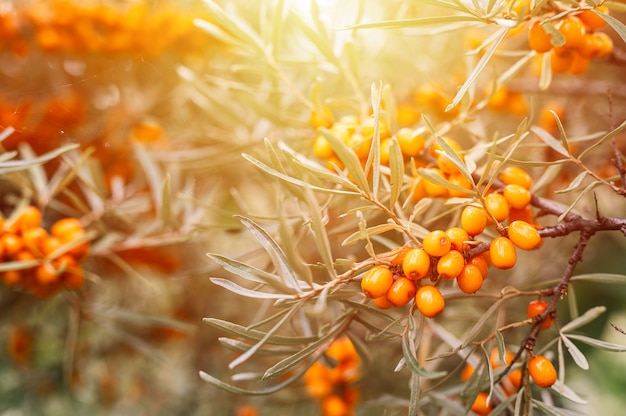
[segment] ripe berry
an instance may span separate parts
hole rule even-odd
[[[523,187],[519,185],[515,184],[510,184],[505,186],[503,190],[503,194],[507,201],[513,208],[518,209],[522,209],[526,207],[530,202],[532,198],[530,191]]]
[[[460,380],[463,381],[468,381],[471,377],[475,371],[474,367],[468,364],[463,368],[463,369],[460,375]]]
[[[465,293],[470,294],[476,293],[482,286],[483,282],[483,276],[480,271],[476,266],[470,264],[466,264],[463,268],[461,272],[456,278],[456,280],[460,290]]]
[[[433,197],[444,197],[448,196],[448,189],[442,185],[432,182],[425,178],[424,179],[424,187],[426,192],[428,196]],[[443,172],[439,169],[435,168],[429,168],[428,170],[435,174],[445,180]]]
[[[380,309],[389,309],[393,307],[394,306],[388,299],[386,295],[383,295],[383,296],[373,299],[373,304]]]
[[[459,275],[462,271],[464,267],[465,260],[463,256],[459,251],[455,250],[451,250],[444,255],[438,260],[437,267],[437,273],[442,277],[448,279],[453,279]]]
[[[517,369],[512,371],[503,382],[503,388],[506,394],[509,395],[513,394],[519,390],[521,386],[522,382],[522,373],[521,369]]]
[[[24,232],[24,231],[32,228],[36,228],[41,226],[42,215],[39,209],[33,206],[26,206],[19,215],[16,221],[15,225],[20,232]]]
[[[530,48],[535,51],[540,53],[544,53],[550,51],[553,46],[551,42],[552,35],[547,33],[539,23],[539,21],[534,21],[530,26],[528,36],[528,43]]]
[[[415,297],[416,293],[416,288],[415,283],[411,280],[405,277],[400,277],[393,282],[386,295],[387,299],[394,305],[399,307],[407,304]]]
[[[423,249],[415,248],[410,250],[405,254],[402,266],[404,274],[410,279],[415,280],[423,278],[428,273],[430,266],[430,257]]]
[[[508,237],[514,245],[524,250],[531,250],[539,246],[542,240],[541,236],[535,227],[527,222],[518,220],[509,224],[508,229]]]
[[[487,277],[488,273],[489,265],[488,261],[485,256],[481,255],[477,255],[472,257],[467,260],[467,264],[470,265],[476,266],[479,270],[484,280]]]
[[[341,396],[334,394],[324,398],[322,401],[322,414],[325,416],[347,416],[351,413],[348,405]]]
[[[532,210],[530,206],[527,206],[521,209],[510,208],[509,213],[509,223],[518,220],[524,221],[528,223],[532,223]]]
[[[582,57],[589,59],[601,58],[610,55],[613,50],[613,41],[606,33],[600,32],[595,32],[591,33],[586,33],[583,45],[577,50]]]
[[[502,194],[498,193],[492,193],[487,195],[484,199],[486,208],[489,213],[499,222],[503,221],[508,218],[509,214],[509,207],[508,203],[506,199]]]
[[[463,251],[464,247],[464,243],[469,240],[469,234],[463,229],[459,227],[451,227],[445,231],[451,243],[451,249],[459,251]]]
[[[313,144],[313,152],[315,156],[321,159],[329,159],[334,155],[334,151],[332,147],[328,141],[324,136],[320,134],[316,138]]]
[[[472,189],[472,185],[468,179],[459,172],[449,174],[447,179],[451,183],[469,191]],[[448,189],[449,195],[451,197],[467,198],[470,194],[469,192],[465,192],[453,189]]]
[[[583,74],[587,71],[590,64],[590,59],[583,57],[580,53],[576,52],[574,54],[574,58],[568,70],[569,73],[573,75],[579,75]]]
[[[524,170],[518,167],[514,166],[509,166],[504,169],[500,174],[500,179],[505,185],[512,184],[517,184],[529,190],[532,185],[532,179],[528,173]]]
[[[513,267],[516,262],[516,252],[515,247],[511,241],[506,237],[501,236],[495,238],[491,243],[489,252],[491,261],[494,266],[500,269],[508,269]]]
[[[392,273],[387,267],[379,266],[374,266],[366,272],[361,281],[361,289],[369,298],[378,298],[386,294],[394,281]]]
[[[444,231],[440,230],[434,230],[426,235],[423,240],[424,251],[431,256],[440,257],[444,255],[450,251],[451,246],[451,242],[447,235]]]
[[[573,50],[564,50],[558,53],[556,49],[551,52],[550,59],[551,68],[554,73],[563,73],[567,72],[572,65],[574,58],[575,54]]]
[[[409,128],[401,128],[396,134],[400,148],[404,156],[409,157],[414,157],[419,155],[423,149],[425,144],[425,140],[424,136],[420,134],[416,134],[414,130]]]
[[[462,150],[460,145],[455,140],[448,137],[443,137],[443,139],[452,149],[455,153],[459,154]],[[435,141],[436,142],[433,142],[430,148],[430,154],[436,159],[442,150],[441,146]]]
[[[486,416],[490,414],[493,409],[493,404],[487,401],[489,395],[485,392],[480,392],[475,399],[470,409],[473,412],[481,416]]]
[[[527,309],[527,314],[528,318],[533,318],[539,315],[544,312],[549,303],[539,300],[535,300],[528,303]],[[547,329],[552,325],[552,319],[549,314],[542,323],[540,328],[543,330]]]
[[[422,177],[418,176],[412,179],[410,194],[411,193],[412,202],[416,203],[423,199],[429,196],[424,185],[426,181]]]
[[[461,216],[461,226],[470,236],[474,236],[480,234],[485,228],[487,224],[487,214],[484,208],[468,205],[463,210]]]
[[[421,314],[429,318],[434,318],[442,312],[445,306],[445,302],[443,297],[437,287],[429,285],[419,287],[415,296],[415,303]]]
[[[586,31],[584,23],[576,16],[567,16],[562,19],[558,28],[559,32],[565,36],[565,43],[563,46],[567,48],[577,48],[581,47],[584,41],[584,38]]]
[[[23,242],[21,238],[17,235],[12,233],[5,233],[0,236],[0,239],[4,248],[4,253],[6,257],[13,257],[22,250],[23,246]]]
[[[42,285],[46,285],[51,284],[59,280],[59,273],[53,268],[51,264],[44,264],[46,263],[40,265],[35,268],[35,277],[37,282]]]
[[[544,356],[535,356],[528,362],[528,371],[531,378],[539,387],[546,388],[552,386],[555,382],[557,378],[557,374],[554,365]]]
[[[606,25],[606,21],[601,17],[589,10],[585,10],[576,16],[584,23],[587,29],[593,30],[602,28]],[[603,4],[594,9],[599,12],[607,15],[609,14],[609,10],[607,6]]]

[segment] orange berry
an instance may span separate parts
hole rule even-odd
[[[530,48],[540,53],[544,53],[550,51],[553,46],[551,42],[552,35],[547,33],[540,24],[538,20],[531,23],[529,30],[528,37],[528,43]]]
[[[511,207],[509,211],[509,223],[519,220],[524,221],[528,223],[532,222],[532,211],[530,206],[527,206],[521,209],[516,209]]]
[[[451,249],[459,251],[463,251],[464,247],[464,243],[470,239],[468,233],[463,228],[457,227],[451,227],[445,231],[451,243]]]
[[[528,362],[528,371],[531,378],[537,385],[543,388],[547,388],[551,386],[556,382],[557,374],[554,365],[544,356],[535,356]]]
[[[480,392],[475,399],[470,409],[473,412],[481,416],[485,416],[490,414],[493,409],[492,403],[487,403],[488,395],[486,392]]]
[[[392,273],[387,267],[381,266],[374,266],[366,272],[361,281],[361,289],[369,298],[378,298],[386,294],[394,281]]]
[[[589,59],[602,58],[611,54],[613,50],[613,41],[606,33],[600,32],[595,32],[591,33],[587,33],[585,37],[583,46],[577,50],[582,57]]]
[[[461,272],[456,278],[456,280],[460,290],[465,293],[470,294],[476,293],[482,286],[484,278],[477,266],[470,264],[465,264]]]
[[[459,172],[457,168],[454,164],[444,153],[438,155],[437,160],[437,164],[440,170],[446,174],[450,174],[457,173]],[[459,154],[459,156],[463,161],[463,156]]]
[[[432,182],[426,178],[423,178],[424,184],[424,188],[428,196],[433,197],[444,197],[448,196],[448,189],[442,185]],[[435,174],[443,179],[446,179],[443,173],[440,169],[434,168],[429,168],[428,170]]]
[[[406,253],[402,265],[404,274],[410,279],[415,280],[423,278],[428,273],[430,266],[430,257],[423,249],[417,248],[413,248]]]
[[[42,250],[42,255],[47,256],[54,252],[57,249],[63,245],[63,244],[59,238],[55,237],[49,237],[43,241]]]
[[[410,247],[406,246],[402,246],[398,251],[394,258],[392,260],[392,264],[402,265],[403,262],[406,255],[411,249]]]
[[[61,280],[66,287],[70,289],[78,289],[83,285],[84,281],[84,273],[82,268],[78,267],[72,267],[63,272],[61,276]]]
[[[542,240],[540,234],[534,226],[526,222],[518,220],[509,224],[508,229],[508,237],[514,245],[523,250],[531,250],[539,246]]]
[[[416,203],[420,201],[420,200],[429,196],[426,190],[425,185],[425,180],[421,177],[417,176],[412,179],[411,188],[411,197],[413,202]]]
[[[524,170],[518,167],[514,166],[507,166],[500,174],[500,179],[505,185],[512,184],[517,184],[529,190],[532,185],[532,179],[530,175]]]
[[[501,222],[508,218],[509,214],[509,207],[508,203],[506,199],[502,194],[498,193],[491,193],[484,198],[486,210],[494,217],[496,221]]]
[[[443,139],[457,154],[461,153],[462,150],[460,145],[455,140],[448,137],[443,137]],[[442,151],[442,149],[440,145],[435,141],[431,144],[430,151],[431,156],[437,158],[440,153],[438,152]]]
[[[20,271],[18,270],[7,270],[1,273],[2,279],[7,286],[12,286],[16,285],[20,283],[22,279],[22,275]]]
[[[470,236],[474,236],[480,234],[485,229],[487,222],[487,214],[484,208],[471,205],[467,205],[463,210],[461,216],[461,226]]]
[[[485,280],[488,274],[489,264],[485,256],[481,255],[476,255],[467,260],[467,264],[470,265],[476,266]]]
[[[463,256],[459,251],[455,250],[451,250],[443,256],[441,256],[437,264],[437,273],[442,277],[448,279],[453,279],[459,275],[462,271],[464,267],[465,260]]]
[[[310,125],[315,129],[317,129],[321,127],[328,128],[332,126],[334,119],[332,112],[326,107],[322,107],[311,112],[309,120]]]
[[[513,267],[516,262],[516,252],[515,247],[511,241],[506,237],[501,236],[496,238],[491,242],[489,251],[492,264],[499,269],[508,269]]]
[[[502,363],[499,354],[498,350],[495,346],[491,351],[490,356],[490,366],[494,369],[510,364],[513,359],[515,355],[512,351],[505,351],[505,363]]]
[[[77,218],[67,217],[69,218],[64,218],[57,221],[53,224],[50,230],[50,235],[58,238],[65,242],[68,242],[74,240],[76,235],[80,235],[84,234],[84,229],[80,222]]]
[[[341,396],[333,394],[324,398],[322,401],[322,412],[323,416],[348,416],[352,413],[350,408]]]
[[[394,305],[388,299],[386,295],[383,295],[383,296],[373,299],[373,304],[380,309],[389,309],[393,307]]]
[[[576,16],[567,16],[560,20],[558,27],[559,32],[565,36],[565,43],[563,46],[567,48],[578,48],[582,46],[584,42],[584,38],[586,31],[584,23]]]
[[[447,179],[451,183],[469,191],[472,189],[472,185],[470,181],[466,178],[459,172],[455,172],[450,174]],[[449,196],[452,197],[467,198],[470,194],[470,192],[465,192],[453,189],[448,189]]]
[[[316,157],[327,160],[334,156],[334,151],[330,143],[326,138],[326,137],[320,134],[316,138],[313,144],[313,152]]]
[[[574,52],[574,58],[568,70],[569,73],[573,75],[579,75],[583,74],[587,71],[590,64],[590,59],[583,57],[580,53]]]
[[[528,318],[534,318],[544,312],[548,305],[548,303],[544,301],[539,300],[535,300],[528,303],[527,309],[527,314]],[[543,330],[547,329],[552,325],[552,319],[549,314],[542,323],[540,328]]]
[[[567,72],[572,65],[574,58],[574,51],[570,51],[563,53],[557,53],[553,50],[550,56],[550,62],[553,73],[563,73]]]
[[[417,290],[414,282],[406,277],[400,277],[393,282],[386,295],[387,299],[394,305],[399,307],[405,305],[411,301],[415,296]]]
[[[589,10],[585,10],[576,16],[583,22],[587,29],[593,30],[602,28],[606,25],[606,21],[601,17]],[[601,13],[608,15],[610,14],[607,6],[603,4],[595,8],[595,10]]]
[[[526,207],[530,202],[532,198],[530,191],[523,187],[519,185],[515,184],[510,184],[505,186],[503,190],[503,194],[508,203],[514,208],[518,209],[522,209]]]
[[[59,274],[50,263],[45,263],[40,265],[35,268],[35,278],[38,283],[42,285],[46,285],[54,283],[59,280]]]
[[[433,318],[440,314],[444,309],[445,305],[445,301],[441,293],[437,287],[430,285],[426,285],[419,288],[415,296],[415,303],[421,314],[429,318]]]
[[[474,367],[468,364],[463,368],[463,369],[460,375],[461,382],[462,381],[468,381],[471,377],[473,374],[475,370]]]
[[[389,164],[390,158],[391,148],[393,144],[393,140],[390,138],[389,138],[382,140],[380,143],[380,150],[379,154],[380,160],[380,164],[384,166],[388,166]]]
[[[402,154],[406,157],[415,157],[419,155],[422,151],[425,144],[425,140],[424,136],[420,134],[416,134],[414,130],[409,128],[401,128],[396,134],[398,141]]]
[[[21,212],[18,217],[16,221],[16,225],[18,230],[23,233],[24,231],[32,228],[36,228],[41,226],[42,215],[40,211],[37,207],[31,206],[26,206]]]
[[[522,382],[522,373],[521,369],[516,369],[509,374],[503,382],[503,389],[507,395],[513,394],[519,390],[521,386]]]
[[[34,253],[40,256],[44,255],[44,246],[49,238],[48,233],[44,228],[38,227],[24,230],[22,234],[22,239],[24,246]]]
[[[434,230],[429,233],[424,237],[423,242],[423,247],[425,252],[431,256],[435,257],[439,257],[444,255],[450,251],[451,247],[451,242],[447,235],[444,231],[440,230]]]
[[[21,238],[17,235],[12,233],[5,233],[0,236],[0,240],[4,248],[4,255],[7,257],[14,257],[17,253],[21,251],[23,247],[23,242]]]

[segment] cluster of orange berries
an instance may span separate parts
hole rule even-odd
[[[200,10],[193,10],[183,13],[173,5],[153,10],[147,1],[134,2],[126,7],[94,1],[85,2],[73,0],[55,0],[51,1],[34,1],[24,7],[0,16],[0,35],[5,35],[10,42],[10,49],[17,54],[26,55],[30,38],[41,51],[57,53],[99,53],[108,54],[131,53],[154,56],[169,51],[176,53],[196,53],[206,49],[207,39],[193,23],[194,18],[200,16]]]
[[[352,343],[348,337],[344,336],[335,340],[324,354],[332,362],[329,367],[321,361],[317,361],[304,373],[304,379],[306,390],[309,396],[321,402],[322,414],[326,416],[349,416],[353,414],[359,399],[359,393],[354,384],[361,376],[360,368],[361,360]]]
[[[77,219],[69,217],[58,220],[51,227],[49,232],[41,226],[42,216],[40,210],[33,206],[26,206],[17,216],[14,221],[6,220],[0,215],[0,264],[11,262],[15,262],[15,268],[8,269],[0,272],[0,279],[8,286],[18,287],[41,297],[49,296],[61,288],[78,289],[84,284],[84,272],[78,262],[87,255],[90,247],[88,242],[80,239],[85,235],[85,230]]]
[[[574,75],[582,74],[586,72],[592,59],[607,57],[613,50],[613,42],[607,34],[598,30],[606,25],[605,20],[587,8],[579,13],[565,16],[555,21],[553,26],[565,37],[565,43],[560,46],[553,46],[552,41],[553,35],[545,30],[539,20],[532,21],[529,28],[528,37],[528,43],[530,48],[540,53],[550,53],[550,60],[552,71],[556,73],[563,73],[567,72]],[[600,5],[594,9],[603,14],[610,14],[607,5]]]

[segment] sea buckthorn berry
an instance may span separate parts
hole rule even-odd
[[[584,23],[576,16],[568,16],[561,19],[560,23],[558,27],[559,32],[564,35],[565,39],[565,43],[563,46],[567,48],[577,48],[581,47],[584,41],[586,30]]]
[[[57,282],[59,279],[59,275],[58,271],[54,269],[52,265],[48,263],[45,263],[40,265],[35,268],[35,277],[36,281],[40,284],[45,285],[51,284]]]
[[[313,152],[315,156],[321,159],[328,159],[334,156],[334,151],[330,143],[326,138],[326,137],[320,134],[316,138],[313,144]]]
[[[481,255],[477,255],[468,259],[467,262],[468,265],[472,265],[478,268],[484,280],[487,277],[489,268],[489,264],[485,256]]]
[[[369,298],[377,298],[386,294],[394,281],[392,273],[387,267],[381,266],[374,266],[366,272],[361,281],[361,289]]]
[[[522,373],[521,369],[516,369],[509,374],[503,382],[503,388],[506,394],[509,395],[513,394],[519,390],[521,386],[522,382]]]
[[[458,173],[459,171],[452,161],[444,154],[442,153],[437,156],[437,164],[440,170],[445,173],[448,174]],[[459,154],[460,160],[464,160],[463,156]]]
[[[589,10],[585,10],[576,16],[583,22],[587,29],[592,30],[600,29],[606,25],[606,21],[601,17]],[[607,6],[603,4],[595,8],[595,10],[601,13],[608,15],[610,14]]]
[[[448,188],[444,187],[444,186],[431,181],[424,177],[423,179],[424,183],[424,188],[428,196],[433,197],[446,197],[449,193]],[[434,168],[429,168],[428,170],[435,174],[443,179],[446,179],[443,173],[440,169]]]
[[[22,234],[22,239],[24,246],[34,253],[40,256],[44,255],[44,247],[48,238],[49,240],[48,232],[44,229],[40,227],[26,229]]]
[[[402,152],[405,157],[413,157],[417,156],[421,153],[424,148],[425,144],[425,140],[424,136],[420,134],[416,134],[414,130],[409,128],[401,128],[396,134],[400,148]]]
[[[461,216],[461,227],[471,236],[475,236],[481,233],[485,228],[487,224],[487,214],[484,208],[471,205],[467,205],[463,210]]]
[[[501,236],[495,238],[491,243],[489,252],[491,261],[494,266],[500,269],[508,269],[513,267],[516,262],[516,252],[514,244],[506,237]]]
[[[44,240],[42,248],[42,253],[44,256],[48,256],[52,253],[57,249],[63,245],[62,241],[56,237],[51,237],[49,236],[48,238]]]
[[[507,201],[513,208],[518,209],[522,209],[527,206],[530,202],[532,198],[530,191],[523,187],[519,185],[515,184],[511,184],[505,186],[503,190],[503,194]]]
[[[589,59],[602,58],[611,54],[613,50],[613,41],[606,33],[600,32],[586,33],[584,44],[578,49],[578,53],[583,57]]]
[[[531,378],[537,385],[543,388],[547,388],[551,386],[556,382],[557,374],[554,365],[544,356],[535,356],[528,362],[528,371]]]
[[[453,279],[459,275],[462,271],[464,267],[465,260],[463,256],[459,251],[455,250],[450,250],[449,252],[439,258],[437,265],[437,271],[438,275],[444,278],[449,279]]]
[[[539,300],[535,300],[528,303],[527,309],[527,314],[528,318],[534,318],[544,312],[548,305],[548,303],[544,301]],[[540,328],[543,330],[547,329],[552,325],[552,319],[549,314],[542,323]]]
[[[33,228],[37,228],[41,226],[42,215],[40,211],[37,207],[31,206],[26,206],[19,215],[16,221],[17,229],[21,232]]]
[[[473,412],[481,416],[485,416],[490,414],[493,409],[492,403],[487,403],[488,398],[488,394],[485,392],[479,392],[472,405],[470,409]]]
[[[509,223],[519,220],[524,221],[528,223],[532,223],[532,210],[530,206],[527,206],[521,209],[510,208],[509,213]]]
[[[348,405],[341,396],[333,394],[324,398],[322,401],[322,414],[325,416],[349,416],[351,413],[350,407]]]
[[[394,305],[399,307],[405,305],[411,301],[415,296],[417,290],[414,282],[406,277],[400,277],[393,282],[386,295],[388,300]]]
[[[424,179],[419,176],[412,178],[411,187],[411,197],[413,202],[416,203],[425,198],[429,196],[424,185],[425,183]]]
[[[59,238],[63,241],[67,242],[75,239],[75,235],[84,235],[84,229],[80,222],[77,218],[67,217],[69,218],[64,218],[57,221],[53,224],[50,230],[50,235]]]
[[[463,251],[465,247],[464,248],[464,243],[470,239],[468,233],[463,228],[457,227],[451,227],[445,231],[451,243],[451,249],[459,251]]]
[[[587,71],[590,64],[590,59],[583,57],[580,53],[576,52],[574,54],[574,58],[568,70],[569,73],[573,75],[579,75],[583,74]]]
[[[552,35],[546,32],[538,21],[533,21],[535,22],[531,23],[528,35],[528,43],[530,48],[535,51],[540,53],[544,53],[550,51],[553,46],[551,42]]]
[[[518,167],[514,166],[509,166],[504,169],[500,174],[500,179],[505,185],[512,184],[517,184],[529,190],[532,185],[532,179],[530,175],[524,170]]]
[[[572,65],[574,58],[574,51],[569,51],[565,53],[557,53],[556,50],[552,50],[550,57],[551,70],[555,73],[563,73],[567,72]]]
[[[477,266],[466,264],[463,268],[460,274],[456,277],[457,285],[461,291],[467,294],[472,294],[477,292],[482,286],[484,278]]]
[[[70,289],[79,289],[83,285],[84,281],[84,273],[82,268],[78,267],[71,267],[61,274],[61,279],[60,279],[65,286]]]
[[[389,309],[393,307],[394,306],[388,299],[386,295],[382,296],[374,299],[373,300],[374,305],[380,309]]]
[[[390,165],[389,164],[390,159],[392,144],[393,146],[393,141],[391,138],[389,138],[382,140],[380,144],[380,151],[379,155],[380,159],[380,164],[386,166]]]
[[[406,255],[411,249],[411,247],[406,246],[402,246],[397,252],[397,253],[392,260],[392,264],[401,265],[402,265],[403,262]]]
[[[2,271],[1,275],[3,282],[8,286],[14,286],[18,284],[19,284],[22,279],[22,275],[20,271],[18,270],[7,270],[3,272]]]
[[[402,264],[403,272],[409,279],[416,280],[423,278],[428,273],[430,266],[430,257],[422,248],[413,248],[406,253]]]
[[[470,194],[471,188],[472,190],[472,185],[468,179],[459,172],[455,172],[450,174],[447,178],[449,182],[462,188],[468,190],[468,192],[461,191],[453,189],[448,189],[449,196],[452,197],[467,198]]]
[[[468,364],[463,368],[463,369],[460,375],[460,380],[463,381],[468,381],[471,377],[475,371],[474,367]]]
[[[419,288],[415,296],[415,303],[421,314],[429,318],[433,318],[440,314],[444,309],[445,305],[445,301],[441,293],[437,287],[430,285],[426,285]]]
[[[506,199],[502,194],[498,193],[491,193],[484,198],[486,210],[494,217],[496,221],[501,222],[508,218],[509,214],[509,205]]]
[[[539,246],[542,240],[540,234],[534,226],[526,222],[517,220],[509,224],[508,229],[508,237],[514,245],[524,250],[531,250]]]
[[[12,233],[5,233],[0,236],[0,239],[4,248],[4,253],[6,257],[13,257],[22,250],[23,246],[23,242],[21,238],[17,235]]]
[[[490,362],[491,368],[495,369],[501,367],[505,365],[509,365],[515,356],[515,354],[507,349],[505,352],[505,358],[504,356],[505,361],[504,363],[501,361],[498,349],[495,346],[490,353]]]
[[[328,128],[332,126],[334,119],[332,112],[326,107],[322,107],[311,112],[309,122],[311,126],[315,129],[317,129],[321,127]]]
[[[353,133],[344,143],[353,150],[359,159],[363,160],[366,159],[369,155],[372,139],[363,137],[361,134]]]
[[[451,247],[451,242],[446,233],[442,230],[434,230],[429,233],[424,237],[423,241],[423,245],[424,251],[431,256],[436,257],[440,257],[446,254],[450,251]]]

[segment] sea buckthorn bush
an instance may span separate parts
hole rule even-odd
[[[13,413],[27,404],[41,413],[64,412],[255,415],[290,414],[337,416],[380,414],[609,414],[618,410],[626,345],[623,301],[626,194],[625,95],[622,87],[626,31],[622,2],[500,0],[489,2],[370,0],[347,2],[271,0],[123,1],[9,1],[0,11],[0,79],[4,86],[0,95],[0,275],[3,318],[0,336],[8,351],[0,366],[0,387],[11,402],[0,406]]]

